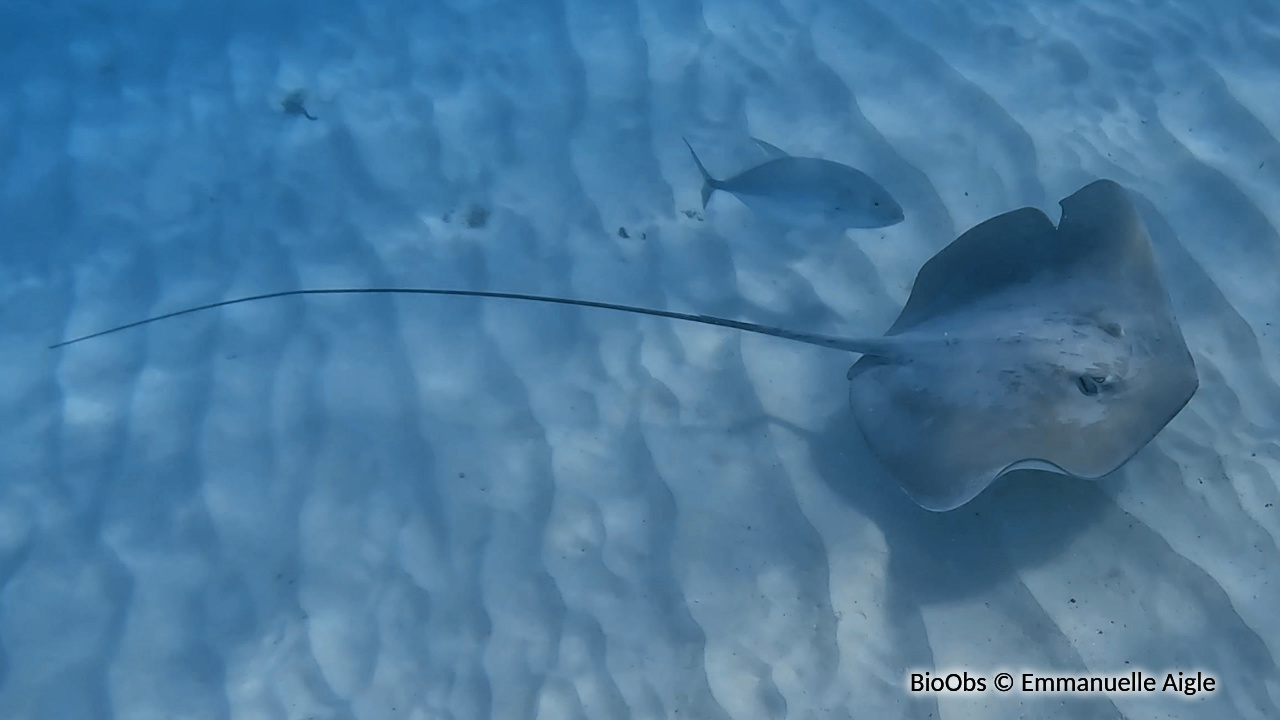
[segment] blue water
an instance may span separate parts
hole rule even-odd
[[[0,718],[435,718],[1280,718],[1280,569],[1280,237],[1280,10],[1265,2],[765,1],[174,3],[125,0],[110,4],[9,2],[0,8]],[[1058,217],[1058,201],[1099,177],[1118,181],[1135,196],[1201,383],[1190,403],[1122,469],[1096,482],[1040,474],[1002,481],[959,510],[933,514],[913,504],[871,454],[849,412],[848,353],[651,317],[467,298],[291,297],[187,315],[53,351],[50,343],[196,305],[297,288],[404,286],[537,293],[714,315],[838,336],[879,336],[895,320],[922,264],[972,225],[1023,206]],[[788,228],[721,192],[702,208],[701,181],[681,137],[722,177],[762,161],[753,138],[864,170],[904,206],[904,222],[838,233]],[[1213,691],[1073,694],[912,692],[911,672],[993,678],[1001,671],[1055,676],[1202,673],[1215,679]]]

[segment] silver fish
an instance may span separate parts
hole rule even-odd
[[[792,156],[765,142],[756,140],[772,159],[728,179],[719,180],[710,175],[687,140],[685,141],[704,180],[701,195],[704,209],[715,190],[730,192],[755,212],[793,226],[805,228],[880,228],[894,225],[904,220],[903,209],[884,187],[861,171],[829,160]]]

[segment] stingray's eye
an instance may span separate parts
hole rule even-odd
[[[873,201],[874,205],[874,206],[879,207],[881,203],[878,201]]]
[[[1086,374],[1077,377],[1077,385],[1082,394],[1089,396],[1093,396],[1098,394],[1108,382],[1108,378],[1104,376]]]

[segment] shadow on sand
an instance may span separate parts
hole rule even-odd
[[[928,605],[983,599],[1008,634],[1027,638],[1027,655],[1060,669],[1085,669],[1085,662],[1051,618],[1022,586],[1017,574],[1055,560],[1081,534],[1097,524],[1121,519],[1122,513],[1097,483],[1036,471],[1019,472],[1003,478],[965,506],[943,514],[924,510],[911,501],[870,453],[850,413],[837,413],[820,432],[808,435],[814,466],[822,478],[843,500],[869,518],[882,532],[890,553],[887,603],[891,627],[885,629],[908,667],[938,668],[925,619]],[[1054,717],[1088,720],[1120,719],[1125,716],[1104,696],[1090,696],[1063,703],[1061,697],[1051,700]],[[1024,698],[1009,708],[1050,710],[1043,699]],[[936,699],[929,696],[918,698],[926,707]]]

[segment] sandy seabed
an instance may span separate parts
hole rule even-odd
[[[1280,716],[1280,508],[1280,8],[1265,1],[631,1],[234,2],[3,5],[0,20],[0,717],[42,719],[601,718],[1275,718]],[[48,343],[193,304],[296,287],[438,286],[552,294],[705,313],[840,335],[880,334],[894,319],[922,262],[977,221],[1026,205],[1058,217],[1057,201],[1099,176],[1118,180],[1137,195],[1202,384],[1187,408],[1124,469],[1096,483],[1041,476],[1001,482],[963,509],[936,515],[915,507],[867,453],[847,409],[847,354],[727,331],[597,311],[460,299],[357,297],[288,299],[195,315],[53,352]],[[699,179],[681,136],[722,176],[759,160],[749,138],[851,164],[878,178],[907,209],[904,224],[834,236],[773,228],[727,195],[699,208]],[[910,670],[991,675],[1005,668],[1068,675],[1202,670],[1218,679],[1214,693],[1070,696],[909,693]],[[300,88],[316,121],[282,112],[281,99]]]

